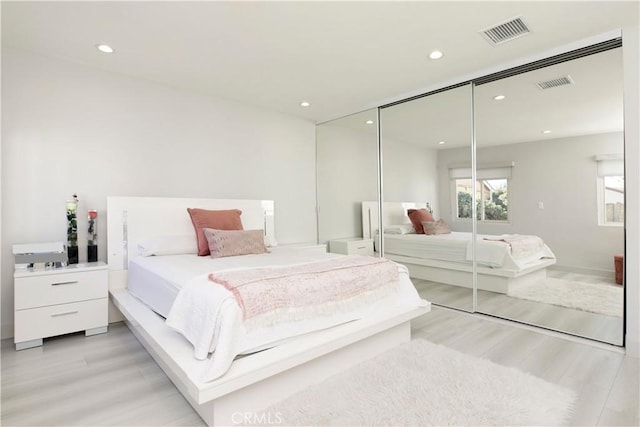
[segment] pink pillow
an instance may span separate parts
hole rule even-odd
[[[209,210],[194,208],[188,208],[187,210],[191,218],[196,233],[198,248],[198,256],[210,255],[209,246],[203,231],[204,228],[210,228],[224,230],[243,230],[242,222],[240,218],[242,211],[237,209],[227,210]]]
[[[210,253],[212,258],[253,254],[259,254],[267,252],[264,242],[264,234],[263,230],[220,230],[205,228],[204,233],[207,240]]]
[[[422,227],[422,222],[427,221],[435,221],[431,213],[425,209],[407,209],[408,216],[412,223],[415,229],[417,234],[424,234],[423,225]]]
[[[450,228],[444,220],[440,219],[436,221],[423,221],[422,224],[424,230],[424,234],[429,235],[451,234]]]

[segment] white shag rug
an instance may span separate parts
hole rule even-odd
[[[610,316],[623,317],[623,287],[604,284],[594,284],[555,278],[546,278],[544,280],[509,288],[507,296],[550,304]]]
[[[568,423],[576,398],[575,391],[555,385],[513,368],[501,366],[485,359],[476,358],[421,339],[417,339],[404,344],[294,395],[266,409],[261,415],[277,421],[279,425],[292,426],[492,426],[557,426]]]

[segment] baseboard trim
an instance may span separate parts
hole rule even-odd
[[[14,334],[14,324],[12,323],[10,324],[2,324],[1,330],[0,333],[1,339],[4,339],[13,338]]]
[[[581,274],[590,275],[610,279],[614,278],[615,272],[614,270],[607,270],[593,269],[581,267],[572,266],[556,265],[551,266],[547,269],[551,270]],[[612,261],[613,264],[613,258]]]

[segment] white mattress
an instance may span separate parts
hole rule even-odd
[[[267,254],[247,255],[236,257],[213,258],[206,256],[199,256],[192,254],[140,257],[135,258],[129,263],[128,278],[128,288],[130,293],[139,299],[156,312],[166,318],[176,297],[182,286],[195,277],[217,271],[254,267],[260,267],[297,264],[314,261],[322,258],[335,257],[339,255],[309,251],[289,250],[276,248]]]
[[[212,286],[207,278],[209,273],[256,267],[269,267],[302,264],[330,258],[345,256],[311,251],[276,250],[271,253],[221,258],[199,257],[195,255],[174,255],[136,258],[129,263],[129,292],[167,319],[167,325],[180,333],[194,345],[194,356],[201,360],[210,359],[198,378],[202,381],[210,381],[224,374],[238,354],[249,353],[273,346],[307,333],[334,326],[375,314],[382,307],[398,305],[420,307],[428,307],[429,303],[421,299],[410,279],[406,268],[398,266],[400,274],[398,286],[395,292],[370,305],[363,306],[353,311],[342,312],[289,323],[280,323],[250,331],[245,329],[240,308],[228,289],[220,286]]]
[[[391,254],[417,258],[460,263],[470,263],[473,258],[471,239],[472,234],[467,232],[454,232],[447,234],[435,235],[413,234],[396,235],[392,234],[385,234],[384,246],[385,254]],[[546,245],[536,254],[523,258],[517,259],[512,256],[509,245],[505,242],[493,240],[485,240],[485,238],[492,239],[496,236],[477,235],[476,246],[476,258],[479,265],[495,268],[518,271],[542,259],[555,258],[554,254]]]

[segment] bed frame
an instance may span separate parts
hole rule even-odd
[[[473,288],[473,272],[471,263],[466,264],[398,255],[384,252],[385,258],[393,260],[406,266],[412,278],[426,280],[468,288]],[[491,268],[477,265],[477,289],[507,294],[510,287],[519,286],[546,278],[547,274],[546,268],[555,264],[556,259],[542,259],[519,271],[496,268]],[[407,214],[407,209],[418,209],[426,207],[426,203],[406,202],[383,202],[383,225],[398,224],[411,224]],[[379,239],[377,202],[364,201],[362,207],[363,237]]]
[[[410,320],[428,312],[430,308],[389,307],[376,314],[375,318],[366,318],[302,336],[276,347],[235,360],[227,373],[219,379],[205,383],[198,380],[196,375],[203,366],[193,356],[193,347],[179,334],[166,327],[164,319],[131,295],[126,288],[128,262],[137,252],[137,242],[146,237],[184,234],[194,230],[185,208],[192,207],[211,209],[241,209],[244,228],[264,228],[269,236],[274,236],[274,201],[115,197],[109,197],[107,201],[108,229],[108,246],[110,277],[110,295],[114,304],[126,319],[126,324],[184,396],[208,425],[233,425],[270,416],[260,410],[309,386],[409,340],[411,336]]]

